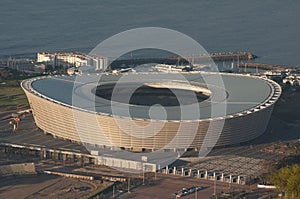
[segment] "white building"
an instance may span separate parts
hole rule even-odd
[[[300,76],[298,75],[290,75],[288,76],[283,79],[283,83],[286,83],[284,84],[288,83],[293,86],[299,86],[300,78]]]
[[[95,67],[95,70],[102,70],[106,68],[108,64],[108,59],[105,57],[103,57],[95,55],[89,55],[84,53],[76,52],[39,52],[37,55],[37,62],[44,62],[44,63],[52,65],[53,67],[57,66],[61,66],[69,68],[69,67],[73,67],[90,66]]]
[[[87,65],[94,67],[95,67],[95,70],[103,70],[107,68],[108,64],[108,59],[105,57],[103,57],[95,55],[88,55],[87,57],[88,63]]]
[[[34,60],[25,58],[14,58],[10,57],[7,61],[6,65],[8,68],[15,69],[21,71],[33,70],[34,66]]]

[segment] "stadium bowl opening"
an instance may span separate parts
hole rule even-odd
[[[116,85],[116,83],[107,83],[98,85],[96,88],[92,89],[92,91],[96,96],[104,99],[110,101],[114,101],[116,102],[139,106],[152,106],[158,104],[162,106],[174,106],[187,105],[201,102],[208,99],[211,95],[211,91],[203,86],[192,84],[188,84],[176,81],[163,81],[159,82],[154,82],[139,84],[135,82],[125,83],[120,84]],[[126,96],[133,90],[134,91],[131,96],[128,103]],[[179,103],[178,98],[178,94],[182,99]]]

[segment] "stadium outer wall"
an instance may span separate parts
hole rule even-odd
[[[246,111],[242,113],[234,114],[234,116],[226,117],[219,119],[209,119],[197,121],[183,121],[179,122],[171,121],[164,122],[164,126],[156,135],[142,139],[142,131],[140,138],[132,136],[126,133],[127,130],[130,131],[130,126],[126,129],[120,129],[113,117],[108,115],[94,114],[90,112],[77,109],[44,97],[29,89],[32,81],[24,80],[21,85],[28,99],[30,105],[33,111],[33,115],[37,126],[45,132],[53,135],[53,136],[78,142],[82,142],[100,147],[118,147],[133,150],[155,150],[163,148],[173,139],[177,139],[177,144],[171,149],[186,149],[186,147],[182,146],[180,140],[185,139],[193,140],[189,148],[198,150],[203,145],[203,141],[211,122],[217,124],[222,120],[226,120],[216,146],[233,145],[251,140],[259,136],[265,132],[273,109],[274,104],[280,96],[281,90],[280,86],[275,82],[268,80],[274,87],[277,96],[271,98],[257,109],[252,111]],[[189,132],[189,127],[191,122],[195,122],[199,123],[196,135],[186,134],[178,137],[177,133],[180,123],[185,123],[184,127],[184,131]],[[150,121],[138,119],[134,121],[137,125],[146,126],[149,122],[158,123],[161,121]],[[74,116],[77,112],[84,117],[84,122],[75,124],[76,119]],[[206,140],[205,146],[209,146],[214,145],[214,137],[210,140]],[[78,135],[78,129],[82,129],[89,133],[82,135]],[[95,128],[95,117],[103,133],[99,133],[99,128]],[[119,118],[118,122],[127,123],[129,118]],[[103,141],[108,139],[110,143]]]

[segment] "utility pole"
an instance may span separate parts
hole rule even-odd
[[[113,185],[112,197],[114,198],[115,196],[115,185]]]
[[[130,178],[128,178],[128,193],[130,193]]]
[[[145,185],[145,175],[144,166],[144,162],[147,162],[147,156],[141,156],[141,163],[143,175],[143,185]]]
[[[214,195],[216,199],[217,199],[216,186],[216,179],[217,179],[216,175],[216,171],[214,171]],[[217,167],[215,162],[214,169],[215,170],[216,170],[216,166]]]
[[[216,176],[214,176],[214,195],[216,199],[217,199],[216,188]]]
[[[142,161],[142,165],[143,179],[143,185],[145,185],[145,176],[144,167],[144,163]]]

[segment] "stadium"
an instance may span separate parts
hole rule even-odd
[[[138,79],[146,79],[150,75],[146,73],[131,74],[131,81],[121,85],[118,94],[113,99],[113,90],[120,79],[125,74],[84,74],[81,78],[89,81],[78,82],[78,77],[62,75],[38,77],[22,81],[21,85],[26,94],[33,113],[36,125],[45,132],[57,137],[98,147],[109,148],[118,148],[133,151],[154,151],[162,148],[167,149],[193,149],[198,150],[205,144],[219,146],[233,145],[251,140],[263,134],[267,127],[274,105],[281,93],[281,89],[279,85],[271,80],[255,76],[225,73],[191,72],[189,73],[181,73],[190,85],[174,80],[164,73],[157,74],[159,82],[149,81],[141,85],[136,83]],[[200,115],[196,117],[187,115],[183,120],[180,116],[179,105],[189,106],[196,103],[200,109]],[[220,135],[206,137],[210,125],[218,123],[224,121]],[[165,108],[165,113],[164,117],[149,115],[154,104],[159,104]],[[224,88],[219,87],[217,83],[210,82],[207,86],[204,77],[211,77],[215,75],[221,76],[224,84]],[[212,104],[217,105],[221,104],[226,106],[225,113],[211,114]],[[195,96],[196,102],[187,97],[181,101],[176,99],[173,90],[177,91],[182,96],[188,96],[189,91]],[[124,96],[134,90],[128,102]],[[183,133],[177,135],[179,128]],[[150,132],[155,132],[154,134],[144,135]],[[74,102],[74,96],[78,100]],[[191,133],[195,127],[195,133]],[[137,126],[137,131],[133,124]],[[118,110],[116,112],[112,107]]]

